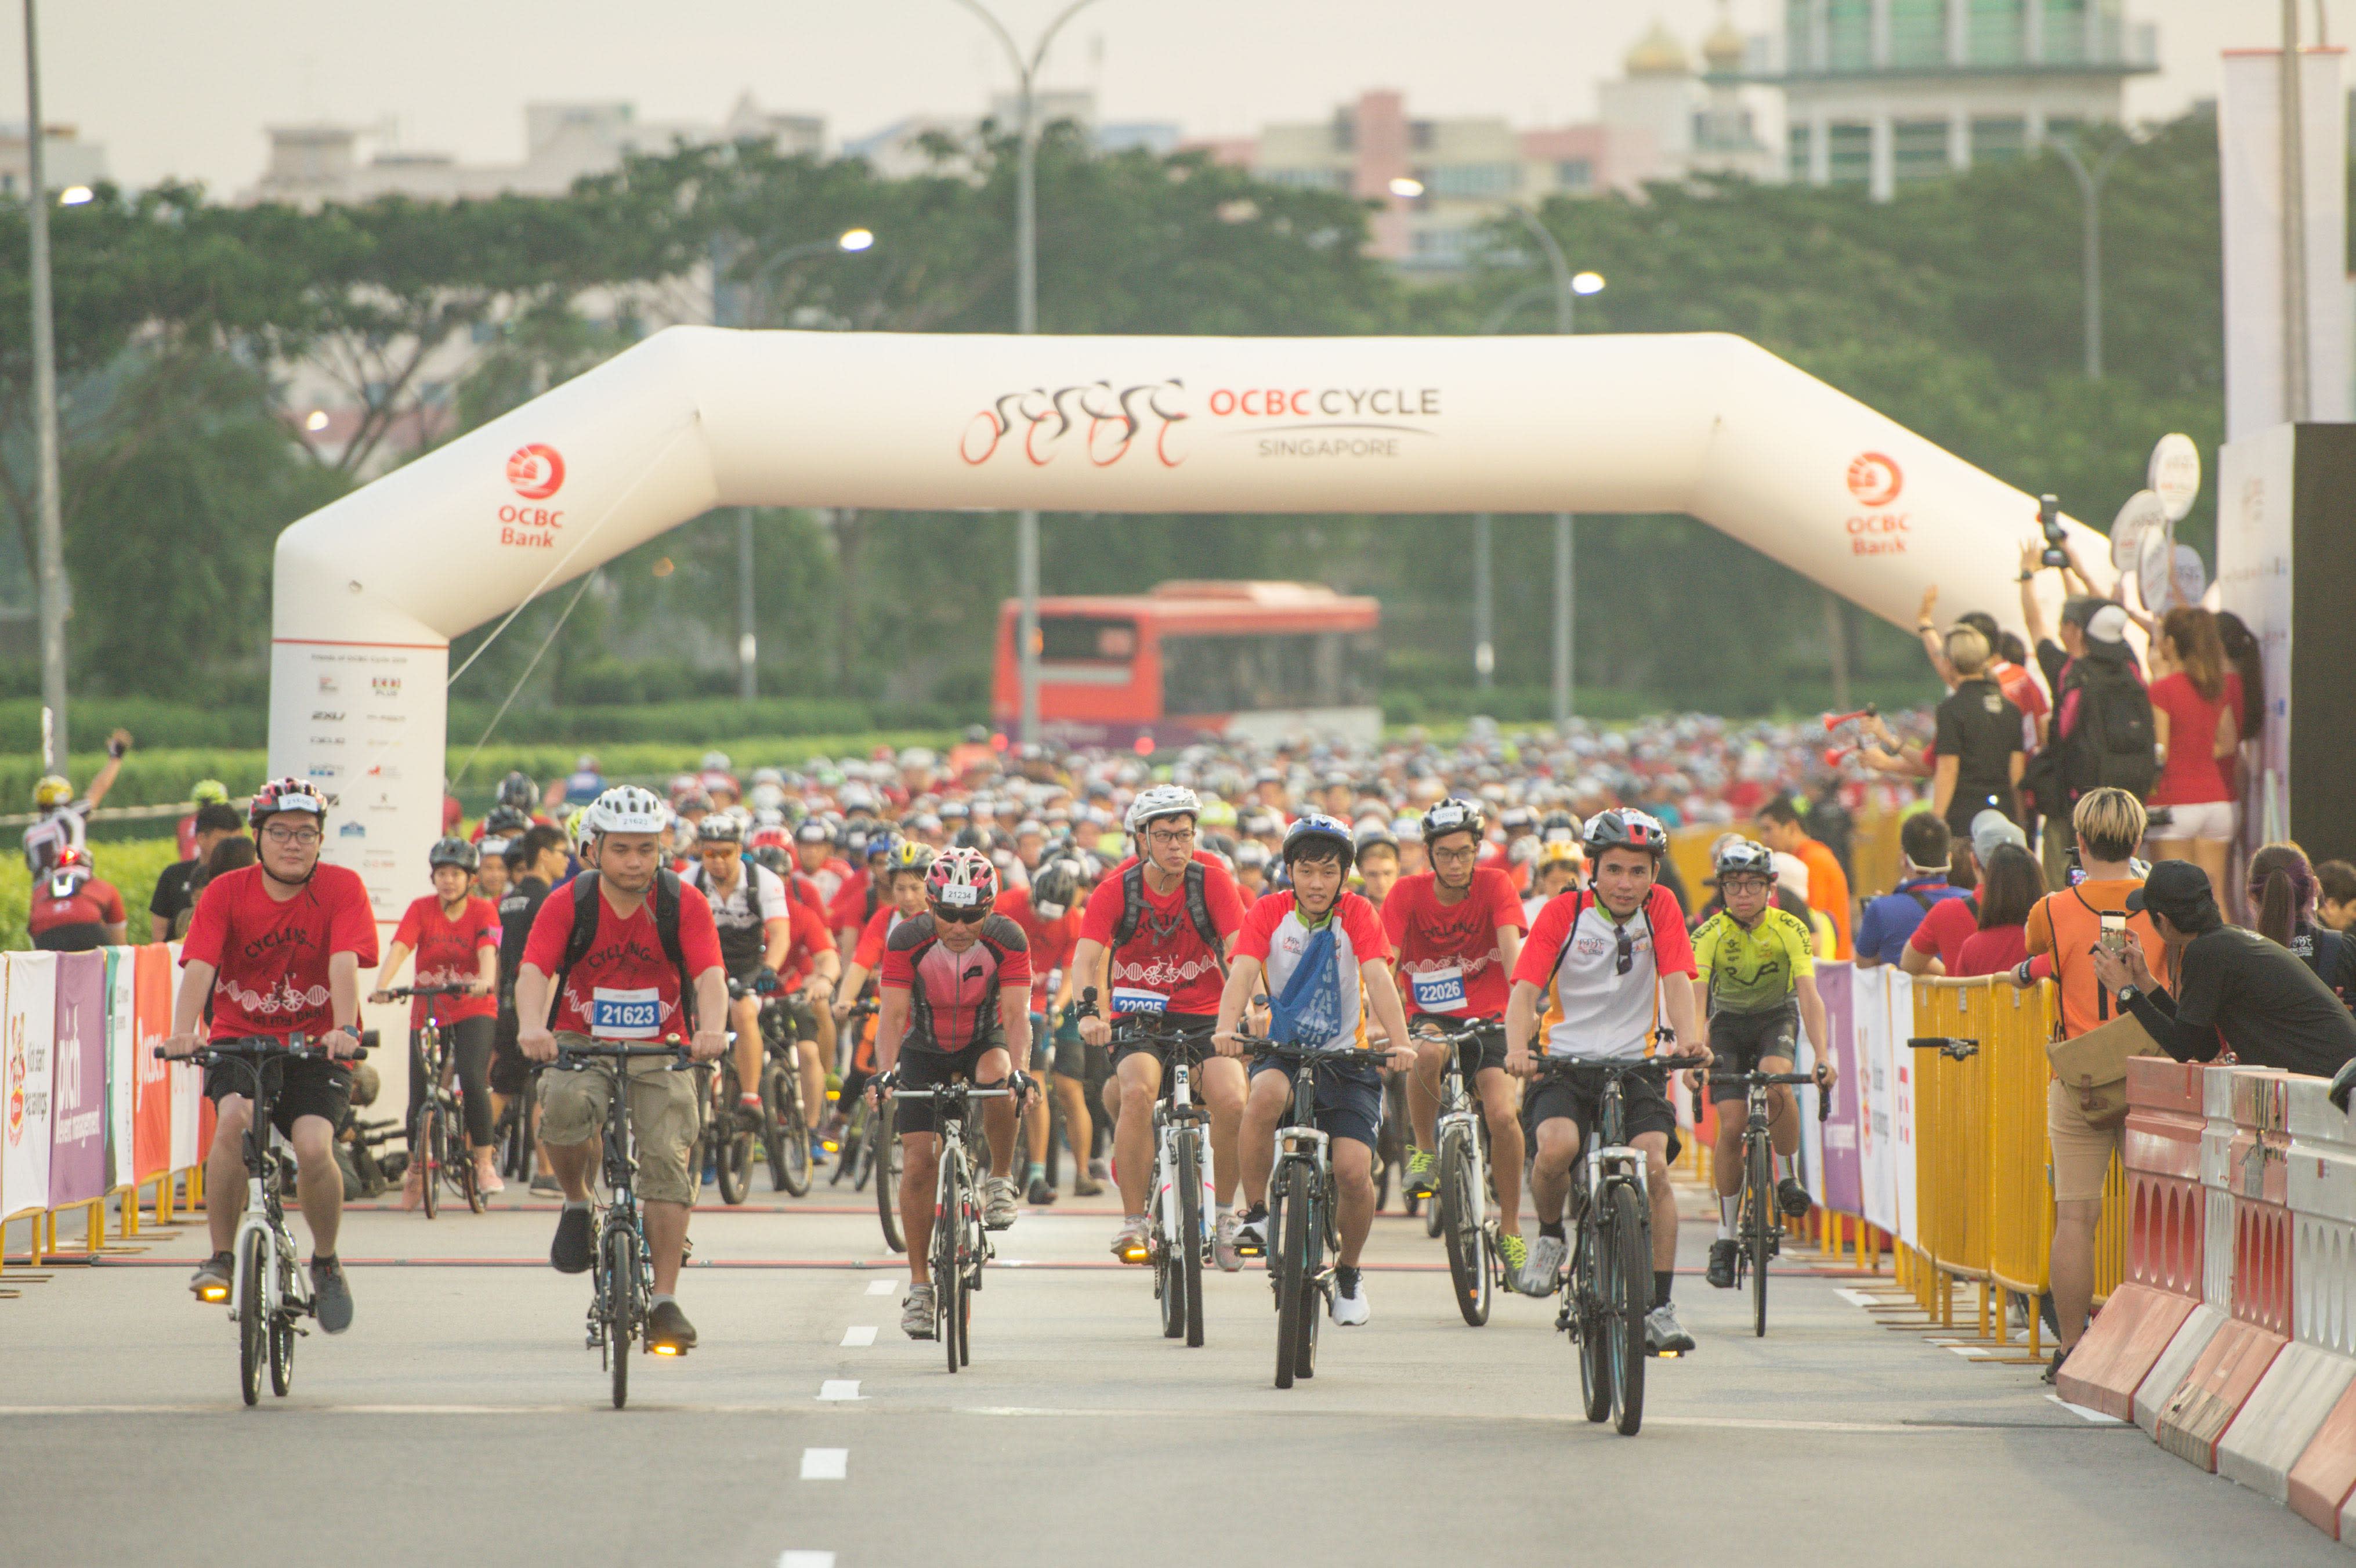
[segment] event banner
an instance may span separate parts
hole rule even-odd
[[[171,1079],[170,1147],[168,1168],[177,1170],[201,1164],[210,1130],[210,1108],[203,1094],[203,1070],[191,1061],[170,1062]],[[175,995],[181,977],[179,966],[180,943],[167,944],[169,987]],[[167,1028],[170,1001],[166,998]]]
[[[174,970],[170,952],[161,944],[134,949],[136,1040],[134,1051],[134,1162],[137,1181],[147,1179],[172,1168],[173,1109],[171,1096],[175,1065],[158,1059],[153,1051],[168,1034],[172,1007]]]
[[[0,1000],[0,1215],[44,1211],[49,1206],[52,1034],[55,1027],[57,955],[27,952],[6,954],[5,995]]]
[[[57,962],[50,1165],[47,1205],[55,1209],[102,1198],[108,1189],[106,1082],[107,1010],[106,955],[100,950],[59,955]]]
[[[1891,1067],[1892,1111],[1891,1170],[1894,1180],[1895,1232],[1907,1246],[1921,1247],[1917,1211],[1916,1058],[1908,1042],[1913,1034],[1912,977],[1897,969],[1886,967],[1879,972],[1886,976],[1884,1025],[1889,1043],[1888,1055]]]
[[[1827,1054],[1839,1071],[1832,1108],[1822,1125],[1822,1202],[1828,1208],[1847,1213],[1864,1214],[1860,1165],[1860,1122],[1864,1110],[1864,1075],[1860,1069],[1854,1026],[1853,966],[1846,962],[1818,962],[1815,979],[1826,1008],[1830,1046]]]
[[[1903,1042],[1912,1033],[1912,978],[1886,965],[1853,971],[1851,985],[1853,1033],[1865,1108],[1859,1121],[1859,1162],[1864,1217],[1871,1223],[1912,1243],[1913,1170],[1911,1102],[1912,1062]]]
[[[134,1186],[136,1181],[134,1149],[137,1029],[135,1011],[135,949],[128,947],[105,948],[106,997],[107,1179],[109,1189]]]

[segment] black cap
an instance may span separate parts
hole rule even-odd
[[[2132,912],[2155,912],[2167,915],[2174,925],[2187,930],[2205,923],[2205,915],[2214,910],[2213,895],[2206,872],[2190,861],[2171,860],[2154,865],[2145,884],[2128,894],[2126,906]]]

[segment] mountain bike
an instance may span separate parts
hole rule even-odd
[[[1736,1255],[1736,1285],[1739,1289],[1747,1271],[1751,1285],[1755,1338],[1765,1335],[1768,1260],[1779,1254],[1782,1228],[1769,1128],[1770,1115],[1769,1087],[1779,1084],[1796,1086],[1821,1083],[1814,1073],[1710,1073],[1710,1084],[1739,1084],[1746,1090],[1747,1117],[1743,1143],[1743,1182],[1740,1195],[1740,1247]],[[1819,1120],[1829,1114],[1831,1095],[1819,1094]]]
[[[1153,1110],[1155,1150],[1146,1260],[1152,1264],[1164,1338],[1183,1338],[1190,1347],[1203,1346],[1205,1330],[1202,1278],[1212,1239],[1205,1222],[1203,1174],[1207,1146],[1207,1115],[1194,1099],[1191,1071],[1215,1051],[1207,1031],[1177,1029],[1147,1017],[1126,1021],[1114,1029],[1113,1047],[1137,1046],[1151,1051],[1163,1063],[1162,1092]]]
[[[487,1205],[466,1135],[465,1092],[441,1022],[430,1004],[415,1048],[421,1058],[426,1092],[423,1102],[411,1109],[410,1166],[419,1172],[423,1211],[429,1221],[438,1216],[441,1183],[445,1181],[475,1214],[483,1212]],[[385,995],[395,1001],[421,998],[457,997],[470,995],[468,987],[458,986],[415,986],[386,989]]]
[[[1297,1046],[1238,1033],[1234,1037],[1254,1053],[1263,1053],[1291,1066],[1294,1083],[1290,1104],[1276,1132],[1277,1155],[1268,1192],[1270,1283],[1279,1318],[1275,1386],[1282,1390],[1313,1376],[1319,1321],[1333,1290],[1333,1264],[1340,1244],[1329,1136],[1314,1124],[1317,1073],[1341,1061],[1371,1059],[1356,1047]]]
[[[813,1157],[805,1117],[794,1013],[796,998],[774,992],[762,995],[759,1018],[764,1056],[757,1091],[761,1101],[759,1122],[760,1141],[776,1190],[798,1198],[809,1192],[813,1176]],[[729,983],[731,999],[757,991],[732,979]]]
[[[1499,1026],[1480,1022],[1458,1030],[1426,1030],[1450,1046],[1443,1066],[1435,1126],[1438,1174],[1430,1211],[1436,1217],[1433,1228],[1443,1239],[1459,1309],[1468,1326],[1480,1327],[1488,1321],[1494,1288],[1505,1282],[1505,1264],[1498,1247],[1499,1222],[1491,1185],[1489,1132],[1483,1106],[1463,1069],[1462,1050],[1478,1044]]]
[[[1019,1072],[999,1088],[980,1088],[966,1081],[919,1090],[893,1088],[894,1096],[934,1104],[939,1148],[935,1213],[928,1262],[934,1289],[936,1333],[944,1345],[949,1372],[969,1364],[969,1321],[972,1296],[981,1288],[984,1266],[995,1252],[983,1221],[980,1184],[967,1128],[969,1108],[975,1101],[1023,1096],[1029,1081]]]
[[[297,1033],[282,1042],[266,1035],[214,1042],[187,1058],[200,1066],[230,1065],[248,1081],[252,1115],[243,1147],[250,1189],[230,1249],[234,1269],[226,1304],[239,1331],[241,1392],[246,1406],[258,1403],[262,1369],[266,1362],[273,1396],[284,1397],[291,1389],[296,1336],[308,1333],[299,1326],[301,1318],[316,1316],[316,1300],[284,1212],[283,1192],[292,1183],[292,1149],[271,1124],[273,1092],[279,1075],[268,1070],[279,1061],[331,1060],[327,1051],[311,1046]],[[369,1046],[364,1039],[359,1054],[365,1055]],[[154,1054],[168,1061],[160,1046]]]
[[[1706,1056],[1623,1060],[1542,1059],[1537,1064],[1533,1084],[1553,1079],[1584,1080],[1600,1085],[1597,1125],[1588,1130],[1580,1179],[1572,1181],[1572,1200],[1579,1206],[1577,1250],[1563,1280],[1557,1328],[1567,1333],[1579,1356],[1585,1412],[1590,1422],[1613,1421],[1621,1435],[1634,1435],[1641,1427],[1646,1353],[1645,1319],[1652,1307],[1653,1270],[1645,1155],[1625,1141],[1622,1081],[1649,1075],[1664,1081],[1670,1072],[1706,1064]]]
[[[691,1061],[686,1050],[674,1035],[665,1044],[642,1046],[603,1042],[560,1048],[552,1069],[559,1072],[602,1072],[613,1080],[604,1146],[603,1178],[608,1197],[594,1217],[593,1292],[587,1317],[586,1345],[601,1350],[601,1365],[611,1373],[612,1403],[617,1410],[627,1403],[629,1349],[634,1339],[643,1343],[642,1329],[652,1305],[653,1273],[634,1181],[637,1164],[628,1105],[631,1061],[663,1059],[670,1071],[688,1071]],[[675,1347],[661,1347],[659,1353],[677,1354]]]
[[[539,1064],[531,1063],[522,1089],[511,1096],[494,1125],[494,1142],[498,1151],[498,1167],[504,1179],[526,1183],[534,1176],[538,1118]]]

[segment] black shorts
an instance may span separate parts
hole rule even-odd
[[[1313,1117],[1316,1125],[1330,1136],[1350,1138],[1374,1148],[1382,1119],[1384,1087],[1380,1071],[1374,1062],[1335,1061],[1318,1064]],[[1290,1075],[1292,1065],[1272,1055],[1261,1054],[1252,1060],[1248,1072],[1251,1080],[1269,1071]]]
[[[1523,1111],[1525,1131],[1535,1149],[1537,1127],[1549,1119],[1569,1118],[1580,1129],[1582,1147],[1585,1136],[1594,1129],[1600,1112],[1601,1083],[1582,1078],[1553,1078],[1535,1085],[1526,1097]],[[1668,1134],[1666,1159],[1674,1163],[1681,1147],[1676,1115],[1662,1085],[1647,1075],[1622,1079],[1622,1132],[1628,1141],[1648,1132]]]
[[[1708,1042],[1714,1059],[1710,1070],[1713,1074],[1757,1072],[1763,1058],[1775,1057],[1796,1062],[1800,1021],[1795,1006],[1762,1012],[1718,1012],[1709,1019]],[[1740,1083],[1710,1083],[1708,1095],[1713,1103],[1745,1101],[1748,1091]]]
[[[1109,1019],[1116,1029],[1125,1020],[1159,1020],[1171,1030],[1189,1034],[1208,1034],[1215,1028],[1215,1015],[1168,1011],[1161,1014],[1138,1014],[1118,1015]],[[1144,1043],[1116,1043],[1108,1047],[1111,1066],[1117,1072],[1121,1062],[1132,1055],[1144,1051],[1160,1061],[1159,1048]]]
[[[497,1018],[487,1082],[492,1092],[506,1097],[529,1093],[537,1066],[522,1054],[518,1040],[519,1020],[511,1008],[503,1008]]]
[[[332,1126],[340,1126],[348,1112],[351,1088],[350,1064],[328,1061],[284,1059],[262,1063],[272,1093],[271,1121],[280,1133],[291,1138],[294,1121],[304,1116],[320,1116]],[[243,1065],[223,1062],[207,1067],[203,1093],[215,1103],[228,1095],[252,1097],[252,1076]]]
[[[972,1081],[981,1057],[991,1051],[1002,1048],[999,1040],[978,1042],[958,1052],[946,1053],[912,1046],[904,1047],[899,1056],[895,1075],[897,1089],[928,1090],[959,1081]],[[895,1126],[903,1136],[914,1133],[932,1134],[937,1130],[937,1101],[895,1099]]]
[[[1503,1019],[1473,1019],[1456,1015],[1414,1013],[1407,1019],[1411,1036],[1427,1021],[1451,1034],[1472,1025],[1480,1030],[1475,1040],[1458,1046],[1459,1060],[1469,1079],[1475,1078],[1481,1071],[1494,1068],[1502,1070],[1507,1058]]]

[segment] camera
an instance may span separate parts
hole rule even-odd
[[[2058,496],[2050,494],[2040,496],[2039,501],[2039,524],[2047,545],[2040,558],[2040,564],[2045,567],[2057,568],[2068,566],[2069,559],[2064,547],[2066,536],[2060,520]]]

